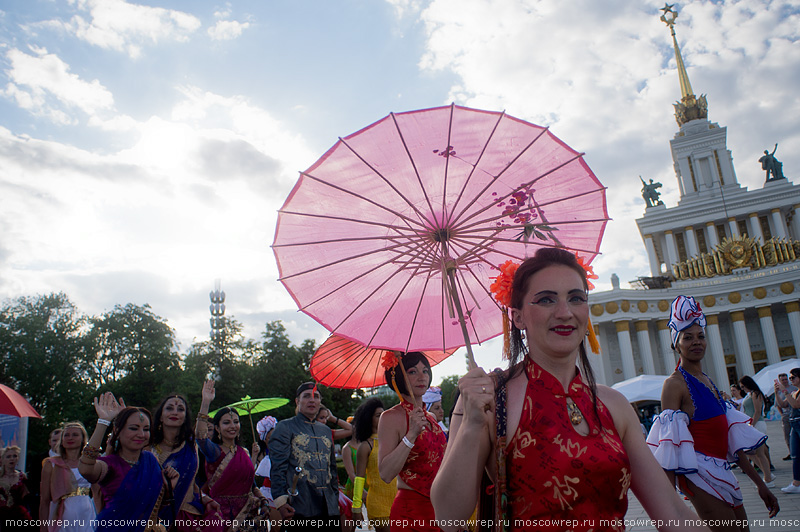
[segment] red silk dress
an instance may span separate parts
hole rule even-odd
[[[390,531],[411,531],[424,532],[441,530],[434,525],[435,516],[430,497],[432,483],[440,467],[447,442],[444,433],[434,417],[430,413],[424,412],[429,422],[416,439],[405,463],[398,476],[412,489],[398,489],[390,514]],[[400,403],[405,411],[407,424],[409,414],[413,409],[413,405],[404,401]]]
[[[598,425],[589,388],[583,382],[578,371],[566,394],[558,380],[529,359],[525,366],[528,381],[519,425],[506,451],[510,528],[518,530],[577,531],[624,531],[623,519],[627,510],[627,493],[631,480],[630,463],[608,409],[599,399],[597,405],[602,427]],[[568,395],[578,407],[589,426],[589,434],[583,436],[576,432],[569,418],[566,401]]]

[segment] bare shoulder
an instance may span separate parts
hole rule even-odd
[[[664,382],[662,390],[662,397],[669,395],[670,396],[680,396],[688,391],[685,381],[682,375],[677,372],[672,373]]]
[[[402,405],[398,404],[384,411],[380,416],[380,425],[392,426],[393,427],[405,422],[406,415]]]
[[[604,403],[612,412],[618,409],[630,409],[632,408],[626,397],[618,391],[605,385],[597,384],[597,398]]]

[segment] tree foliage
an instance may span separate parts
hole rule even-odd
[[[281,321],[267,322],[260,339],[245,338],[241,324],[231,317],[224,318],[224,342],[218,346],[209,341],[194,342],[184,355],[179,352],[175,331],[147,305],[117,305],[112,310],[96,316],[85,316],[61,293],[7,300],[0,308],[0,381],[26,396],[43,417],[42,421],[32,420],[29,427],[29,453],[40,453],[46,449],[48,432],[65,421],[78,420],[88,425],[94,422],[92,398],[105,391],[111,391],[131,405],[153,409],[167,394],[180,393],[186,396],[194,413],[199,406],[203,381],[211,377],[216,381],[216,396],[212,410],[239,401],[244,397],[286,397],[290,402],[280,409],[252,416],[254,425],[265,414],[282,419],[293,416],[295,391],[300,384],[312,380],[308,367],[316,346],[312,339],[293,345]],[[337,416],[345,417],[352,414],[364,395],[363,391],[341,390],[319,386],[323,401]],[[252,442],[248,420],[243,418],[242,440],[246,445]]]

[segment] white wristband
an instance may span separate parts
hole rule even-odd
[[[413,449],[414,445],[405,435],[402,439],[402,441],[409,449]]]
[[[97,423],[107,426],[110,426],[112,422],[101,418],[98,418]]]

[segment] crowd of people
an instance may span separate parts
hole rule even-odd
[[[752,378],[745,376],[726,394],[701,370],[706,347],[704,314],[692,297],[679,296],[670,307],[669,325],[679,365],[664,383],[660,411],[644,436],[637,414],[621,393],[595,382],[585,340],[590,331],[587,271],[570,251],[544,248],[517,267],[508,280],[509,339],[508,368],[490,373],[475,367],[460,379],[447,431],[440,388],[432,387],[431,364],[422,352],[388,353],[382,362],[387,382],[401,401],[388,409],[376,396],[364,400],[351,418],[343,419],[325,407],[315,382],[300,383],[295,393],[296,416],[279,421],[269,415],[258,422],[258,440],[249,450],[241,446],[239,414],[226,406],[208,414],[215,397],[214,381],[205,382],[196,418],[183,394],[169,395],[153,411],[128,405],[109,392],[95,398],[96,424],[90,436],[80,422],[69,422],[51,435],[51,455],[43,461],[39,508],[25,508],[26,476],[16,468],[21,450],[9,446],[1,452],[0,518],[29,520],[32,514],[60,525],[41,526],[42,532],[62,530],[199,531],[325,530],[351,532],[361,523],[379,532],[495,529],[595,531],[624,531],[630,489],[661,530],[747,530],[743,499],[731,464],[738,466],[754,482],[771,518],[779,512],[764,431],[765,395]],[[782,491],[800,494],[800,367],[775,380],[775,394],[793,464],[793,482]],[[348,480],[340,487],[337,466],[337,439]]]

